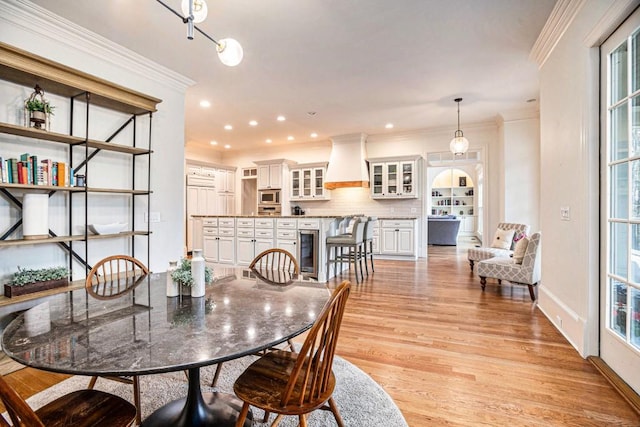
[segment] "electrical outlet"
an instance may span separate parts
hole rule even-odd
[[[417,208],[413,207],[412,209],[411,207],[411,213],[417,213]]]
[[[570,207],[560,207],[561,220],[565,221],[569,221],[570,219]]]
[[[151,212],[149,213],[145,212],[144,215],[144,222],[147,223],[157,223],[161,222],[161,217],[159,212]]]
[[[560,329],[562,329],[562,319],[560,315],[557,315],[556,317],[557,321],[557,324]]]

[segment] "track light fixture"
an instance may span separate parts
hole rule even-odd
[[[187,26],[187,38],[191,41],[194,37],[194,30],[197,31],[216,45],[216,49],[220,60],[224,65],[231,66],[236,66],[243,60],[243,49],[239,42],[231,38],[222,39],[218,41],[213,38],[193,24],[203,22],[206,18],[208,10],[205,0],[182,0],[181,7],[184,16],[176,11],[162,0],[155,0],[181,19]]]

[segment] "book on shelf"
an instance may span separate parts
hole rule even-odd
[[[58,167],[57,168],[57,185],[61,187],[67,186],[66,164],[63,162],[57,162]]]
[[[52,186],[73,186],[75,182],[74,170],[64,162],[57,162],[50,159],[39,160],[37,156],[25,153],[16,158],[5,158],[0,156],[0,182],[3,183],[33,185]]]
[[[18,183],[19,181],[18,169],[17,164],[18,162],[16,158],[12,158],[10,159],[9,159],[11,163],[11,169],[12,177],[11,182],[14,183]]]

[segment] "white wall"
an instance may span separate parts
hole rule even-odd
[[[505,222],[530,224],[532,233],[540,230],[539,214],[540,202],[540,180],[531,180],[531,176],[537,176],[540,169],[540,145],[539,118],[511,119],[505,119],[502,124],[504,142],[500,147],[502,151],[502,164],[504,168],[502,187],[503,188],[501,205],[503,209],[503,218]]]
[[[542,234],[542,284],[540,288],[538,305],[584,357],[598,352],[598,267],[599,263],[598,206],[598,156],[599,144],[598,49],[587,46],[584,41],[614,1],[610,0],[587,0],[542,66],[540,72],[540,101],[541,155],[540,192],[541,198],[540,215]],[[570,221],[563,221],[560,217],[560,207],[570,207]]]
[[[162,99],[153,117],[151,171],[151,211],[160,213],[161,222],[152,224],[150,268],[154,271],[165,271],[169,259],[178,259],[183,253],[183,209],[176,209],[176,199],[183,203],[184,113],[184,96],[186,88],[192,82],[187,79],[76,25],[60,18],[25,0],[7,0],[0,3],[0,41],[140,92]],[[53,245],[23,246],[24,257],[16,247],[0,249],[0,277],[5,277],[16,270],[17,261],[24,268],[54,265],[64,262],[64,252]],[[116,248],[121,244],[107,243],[93,252],[95,257],[105,248]],[[102,222],[112,222],[108,214],[103,214]],[[146,174],[145,166],[137,174]],[[55,119],[64,122],[62,114]],[[143,249],[137,246],[136,251]]]

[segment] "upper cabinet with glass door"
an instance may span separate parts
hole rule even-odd
[[[301,164],[291,169],[291,201],[300,201],[325,200],[329,199],[329,190],[324,189],[324,182],[326,174],[327,163],[315,163],[311,164]]]
[[[418,173],[421,156],[409,156],[407,157],[381,158],[369,159],[370,169],[370,185],[372,198],[379,199],[418,198],[418,184],[419,180]]]

